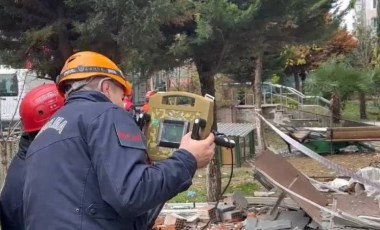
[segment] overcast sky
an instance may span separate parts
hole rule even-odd
[[[352,31],[353,27],[353,23],[354,10],[351,10],[344,18],[344,22],[342,23],[346,24],[348,31]],[[346,7],[347,7],[350,1],[351,0],[340,0],[341,7],[345,8]]]

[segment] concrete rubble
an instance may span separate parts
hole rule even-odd
[[[153,229],[158,230],[186,229],[241,230],[314,229],[380,229],[380,204],[372,188],[367,191],[365,187],[351,180],[338,179],[328,182],[320,182],[307,177],[300,172],[279,155],[274,154],[270,151],[266,151],[258,157],[252,165],[254,170],[254,178],[262,184],[268,191],[255,192],[254,197],[245,197],[239,192],[226,196],[217,203],[176,203],[166,204],[157,219]],[[370,175],[376,175],[377,170],[367,168],[358,172]]]

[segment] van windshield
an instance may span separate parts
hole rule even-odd
[[[18,96],[18,86],[17,75],[15,74],[0,74],[0,97],[14,96]]]

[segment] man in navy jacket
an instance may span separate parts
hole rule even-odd
[[[26,229],[81,229],[85,230],[110,229],[147,230],[148,212],[188,188],[191,184],[196,169],[206,166],[213,157],[215,148],[213,134],[201,141],[192,140],[189,134],[183,137],[180,147],[169,159],[152,165],[148,164],[144,137],[133,119],[123,108],[123,98],[130,93],[131,88],[116,65],[106,57],[97,53],[87,51],[74,54],[66,62],[57,82],[58,89],[66,98],[66,104],[42,129],[30,147],[26,156],[27,170],[24,192],[24,209]]]
[[[33,89],[25,95],[20,105],[19,111],[23,129],[23,133],[20,138],[18,151],[13,158],[8,170],[1,193],[0,200],[0,212],[1,230],[24,230],[23,205],[23,192],[26,168],[25,161],[26,153],[31,143],[41,128],[47,121],[58,109],[62,107],[64,103],[64,99],[58,92],[55,84],[44,84]]]

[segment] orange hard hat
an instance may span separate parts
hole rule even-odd
[[[130,95],[132,89],[131,85],[116,64],[104,55],[95,52],[89,51],[83,51],[74,54],[67,59],[61,72],[57,79],[57,85],[58,91],[62,94],[64,94],[64,82],[72,80],[79,80],[89,78],[96,76],[105,76],[115,81],[121,85],[124,89],[125,95]]]
[[[147,99],[154,95],[155,93],[155,91],[148,91],[145,96],[146,99],[147,97]]]
[[[50,118],[54,113],[64,105],[64,99],[59,93],[57,89],[56,85],[51,83],[52,84],[45,84],[37,87],[28,92],[22,100],[20,104],[19,114],[20,114],[23,130],[26,132],[34,132],[39,131],[42,127]]]

